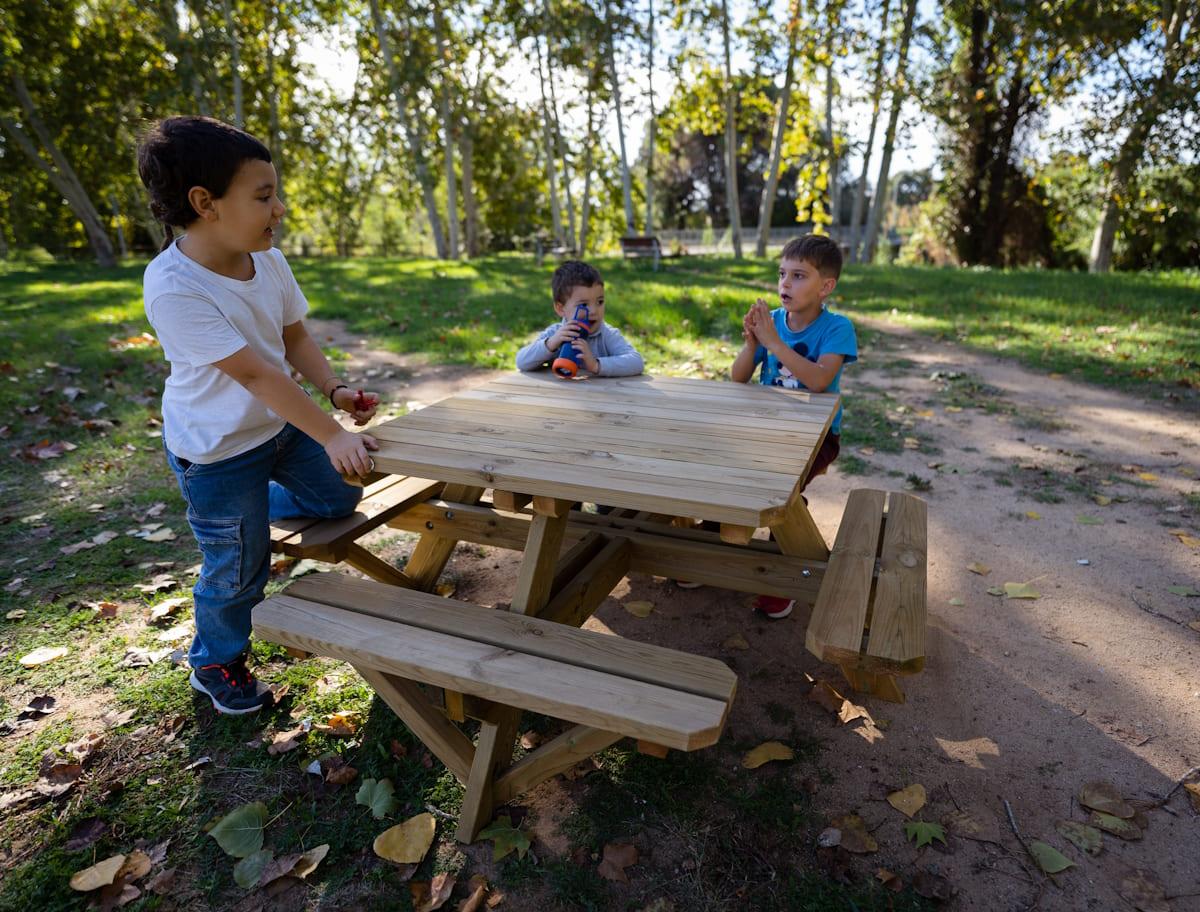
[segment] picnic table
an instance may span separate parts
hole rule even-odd
[[[369,486],[357,520],[291,521],[273,530],[277,551],[349,562],[379,582],[328,574],[304,578],[255,608],[254,627],[263,638],[349,661],[466,787],[458,838],[470,842],[497,805],[623,737],[635,737],[647,753],[701,748],[717,741],[736,689],[735,675],[717,660],[578,629],[627,573],[639,572],[816,603],[805,643],[818,657],[838,663],[854,686],[901,700],[893,675],[918,671],[923,661],[925,504],[907,495],[855,491],[832,553],[800,495],[800,484],[838,408],[838,396],[749,385],[653,376],[568,381],[542,373],[507,375],[371,429],[381,446],[373,455],[379,478]],[[492,611],[430,594],[459,540],[524,551],[509,612]],[[422,536],[403,570],[368,555],[355,538],[384,523]],[[576,723],[574,727],[513,765],[513,749],[523,708]],[[476,745],[456,726],[470,717],[481,722]],[[582,512],[580,503],[605,504],[608,513]],[[693,519],[719,523],[720,533],[697,528]]]

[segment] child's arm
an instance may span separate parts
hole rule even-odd
[[[579,325],[571,321],[552,325],[543,331],[538,338],[520,349],[516,357],[517,370],[526,372],[539,370],[555,359],[563,343],[572,340],[580,335]]]
[[[338,408],[353,415],[357,425],[364,425],[375,415],[380,397],[374,393],[363,393],[361,398],[347,387],[334,390],[338,378],[321,350],[306,329],[302,320],[283,326],[282,335],[285,347],[285,356],[288,362],[325,395],[330,397],[330,401]]]
[[[303,390],[285,373],[271,365],[246,345],[234,354],[213,363],[215,367],[238,382],[273,411],[322,445],[336,470],[345,475],[364,475],[370,473],[371,463],[367,450],[379,448],[377,442],[367,434],[356,434],[344,429],[305,394]]]
[[[741,383],[749,382],[752,378],[757,361],[757,353],[760,344],[753,328],[752,318],[753,308],[743,317],[743,347],[735,359],[730,369],[731,381]]]
[[[611,377],[640,375],[644,370],[644,360],[640,353],[624,337],[619,331],[612,327],[606,326],[604,332],[605,345],[609,353],[601,357],[596,357],[596,369],[592,372],[598,376],[606,376]],[[576,342],[577,350],[582,342],[586,347],[586,340],[581,339]]]

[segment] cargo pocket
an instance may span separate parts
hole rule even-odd
[[[208,589],[235,591],[242,589],[242,535],[240,518],[220,519],[189,517],[189,522],[202,552],[203,562],[199,584]]]

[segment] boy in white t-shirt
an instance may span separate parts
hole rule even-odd
[[[166,227],[167,242],[144,274],[144,307],[171,367],[162,402],[165,452],[188,507],[188,520],[204,557],[194,594],[196,634],[189,655],[192,687],[208,696],[219,713],[243,714],[270,704],[272,693],[245,668],[252,607],[262,598],[270,563],[270,521],[297,516],[337,517],[354,512],[362,491],[340,477],[370,472],[374,438],[348,431],[318,407],[290,376],[293,367],[361,426],[375,414],[378,396],[352,392],[335,374],[302,323],[308,305],[282,254],[271,243],[284,212],[269,151],[261,142],[237,128],[206,117],[168,117],[147,131],[138,148],[138,171],[149,192],[153,214]],[[172,227],[187,231],[176,240]]]

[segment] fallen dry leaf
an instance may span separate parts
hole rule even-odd
[[[924,786],[916,782],[903,789],[891,793],[886,797],[889,804],[911,819],[925,804],[927,799]]]
[[[36,649],[19,659],[19,663],[25,667],[35,667],[59,659],[68,654],[69,650],[64,646],[48,646]]]
[[[622,603],[622,607],[630,614],[636,617],[643,618],[648,617],[652,612],[654,608],[654,603],[647,601],[636,600]]]
[[[1184,786],[1192,805],[1194,811],[1200,814],[1200,784],[1194,783],[1186,783]]]
[[[433,877],[432,882],[409,882],[410,890],[414,912],[432,912],[441,908],[448,899],[456,883],[456,876],[448,872],[444,872]]]
[[[875,879],[879,881],[885,888],[897,893],[902,891],[904,888],[903,880],[896,874],[885,868],[879,868],[875,874]]]
[[[113,881],[124,878],[130,882],[136,881],[148,874],[152,867],[151,858],[141,850],[134,849],[127,857],[125,862],[118,871]]]
[[[112,883],[117,873],[125,863],[127,857],[123,854],[119,854],[110,857],[89,867],[75,873],[70,880],[70,887],[79,892],[88,892]]]
[[[468,883],[469,895],[458,907],[457,912],[480,912],[487,897],[488,888],[486,878],[477,874],[471,877]]]
[[[1121,878],[1119,891],[1121,896],[1131,903],[1140,912],[1171,912],[1171,907],[1165,896],[1165,889],[1154,873],[1143,869],[1132,869]]]
[[[351,737],[356,734],[361,723],[361,715],[356,712],[339,712],[330,716],[325,724],[316,726],[319,731],[334,737]]]
[[[742,766],[747,769],[755,769],[769,762],[778,760],[787,761],[794,759],[794,751],[788,746],[778,741],[769,741],[761,744],[746,753],[742,760]]]
[[[295,853],[279,857],[267,863],[257,881],[258,887],[264,887],[282,877],[305,878],[317,868],[330,850],[330,844],[322,844],[303,853]]]
[[[1128,804],[1119,790],[1110,782],[1103,780],[1095,780],[1086,783],[1081,787],[1078,799],[1081,804],[1089,809],[1124,819],[1132,818],[1135,812],[1133,807]]]
[[[864,719],[870,722],[874,721],[867,710],[862,706],[853,703],[847,699],[842,704],[838,711],[838,718],[843,724],[847,724],[857,719]]]
[[[150,608],[149,620],[153,622],[172,615],[178,608],[191,602],[191,596],[182,596],[165,600],[154,605]]]
[[[743,635],[739,631],[726,638],[721,644],[721,648],[729,650],[748,650],[750,645]]]
[[[831,712],[837,713],[841,711],[842,706],[846,701],[844,696],[828,681],[820,680],[815,683],[807,698]]]
[[[831,821],[831,825],[840,831],[841,837],[839,844],[848,851],[857,854],[873,853],[879,849],[876,841],[867,830],[865,823],[859,815],[852,814],[839,817]]]
[[[302,725],[287,731],[274,734],[267,746],[268,755],[275,756],[296,749],[307,736],[309,730]]]
[[[978,575],[986,576],[991,573],[991,568],[976,561],[966,565],[967,570]]]
[[[628,878],[624,869],[638,862],[638,850],[633,844],[605,844],[603,851],[603,858],[597,869],[597,873],[606,880],[628,883]]]
[[[1132,821],[1101,812],[1094,811],[1089,820],[1089,824],[1124,840],[1129,841],[1140,840],[1143,834],[1141,829]]]
[[[428,851],[436,831],[436,822],[432,814],[422,813],[386,830],[375,838],[372,849],[379,857],[401,864],[412,864],[419,863]]]

